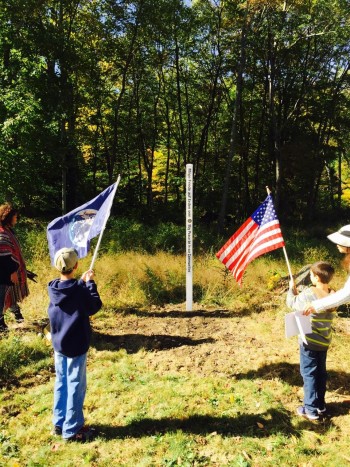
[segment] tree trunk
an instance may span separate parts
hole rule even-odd
[[[127,73],[133,58],[134,48],[138,33],[139,20],[137,14],[133,33],[131,41],[124,68],[122,74],[121,86],[115,106],[114,111],[113,136],[113,139],[111,151],[111,155],[108,173],[109,183],[111,184],[115,182],[114,169],[116,164],[117,158],[118,143],[119,137],[118,133],[119,117],[122,99],[124,94],[125,94],[126,88]],[[119,170],[121,173],[122,165],[120,162],[119,166]]]
[[[233,158],[236,151],[237,143],[237,118],[239,114],[239,107],[241,104],[241,99],[243,84],[243,72],[245,67],[246,45],[246,34],[247,24],[248,8],[249,2],[247,2],[243,23],[241,35],[240,54],[240,58],[237,71],[236,84],[236,91],[231,127],[229,152],[227,156],[225,174],[224,178],[222,198],[218,221],[218,227],[219,233],[223,233],[225,225],[225,219],[227,210],[228,196],[229,192]]]
[[[180,75],[181,77],[180,65],[179,46],[177,38],[175,38],[175,57],[176,79],[177,97],[178,109],[178,113],[180,132],[180,144],[179,151],[183,158],[184,166],[186,165],[187,161],[186,147],[185,140],[185,136],[183,118],[182,100],[181,85],[181,80]]]

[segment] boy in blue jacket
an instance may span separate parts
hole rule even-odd
[[[60,278],[52,281],[48,284],[48,290],[50,301],[48,309],[51,335],[54,350],[55,368],[56,377],[54,391],[53,421],[55,434],[62,434],[63,440],[84,442],[91,439],[94,431],[84,426],[83,406],[86,392],[86,372],[87,352],[90,346],[91,330],[89,316],[93,315],[103,306],[93,279],[95,273],[91,270],[84,272],[79,280],[74,278],[78,263],[78,257],[76,251],[72,248],[62,248],[56,254],[54,260],[55,267],[60,271]]]

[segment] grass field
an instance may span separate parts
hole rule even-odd
[[[329,415],[319,422],[311,422],[300,418],[294,413],[302,398],[297,339],[286,340],[284,336],[285,295],[275,287],[278,277],[288,274],[282,256],[271,254],[254,261],[248,268],[243,287],[239,288],[212,255],[195,257],[194,308],[190,313],[185,311],[184,256],[161,252],[152,254],[128,252],[104,254],[96,263],[96,280],[105,306],[92,320],[94,334],[88,360],[88,388],[85,406],[86,422],[98,429],[99,434],[95,440],[87,444],[66,443],[51,434],[51,417],[54,377],[51,343],[44,337],[47,301],[46,282],[57,275],[45,258],[33,255],[31,267],[39,274],[38,284],[31,284],[31,294],[22,305],[26,323],[18,325],[7,315],[10,334],[0,339],[0,466],[217,466],[350,466],[349,442],[350,426],[350,361],[348,357],[350,326],[347,310],[342,310],[335,323],[334,341],[328,356],[329,379],[327,397]],[[324,250],[308,250],[307,263],[324,256]],[[339,287],[345,279],[337,263],[338,273],[333,285]],[[90,265],[87,257],[79,267],[80,272]],[[295,269],[306,260],[302,257]]]

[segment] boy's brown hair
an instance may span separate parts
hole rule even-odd
[[[335,272],[334,268],[333,267],[330,263],[322,261],[318,261],[311,265],[311,270],[315,275],[319,277],[320,281],[324,284],[328,284],[331,280]]]

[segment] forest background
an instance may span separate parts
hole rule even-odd
[[[271,187],[294,271],[321,258],[337,264],[336,289],[344,283],[336,250],[325,237],[348,217],[349,211],[350,41],[350,0],[135,0],[0,0],[0,202],[12,200],[24,215],[17,230],[28,267],[38,274],[38,283],[30,283],[31,294],[23,304],[24,323],[18,325],[8,312],[5,317],[11,332],[0,340],[0,466],[90,465],[163,466],[340,466],[349,465],[348,442],[350,432],[348,336],[350,332],[348,308],[339,311],[329,363],[330,380],[327,395],[328,416],[315,425],[295,415],[302,393],[296,341],[284,339],[285,297],[278,285],[287,272],[281,249],[250,264],[241,289],[213,254],[227,238],[225,229],[240,225],[266,197],[266,186]],[[50,434],[54,374],[51,343],[44,338],[47,321],[47,281],[57,275],[49,263],[45,233],[47,221],[86,202],[116,180],[120,172],[121,181],[96,267],[96,276],[105,307],[92,322],[94,331],[89,357],[89,388],[86,402],[87,422],[98,428],[99,436],[93,443],[73,446]],[[194,312],[184,312],[184,268],[185,164],[194,164],[195,250]],[[81,260],[81,271],[89,266],[89,258]]]
[[[84,203],[122,175],[116,214],[130,216],[143,222],[158,219],[183,223],[185,163],[194,164],[194,203],[197,217],[208,223],[216,221],[220,231],[228,222],[238,224],[250,214],[266,196],[266,184],[274,190],[276,207],[283,222],[317,219],[320,213],[329,220],[345,216],[350,196],[348,189],[349,95],[350,4],[348,0],[266,0],[228,1],[192,0],[10,0],[0,3],[0,88],[0,161],[1,175],[0,198],[14,201],[26,216],[51,218]]]

